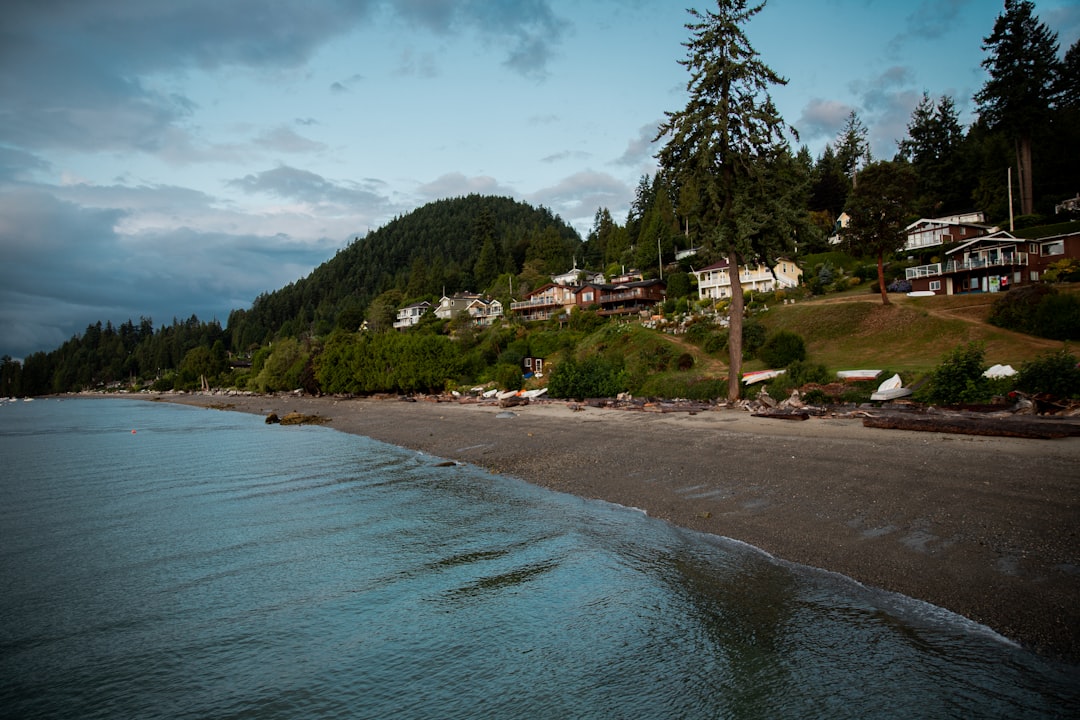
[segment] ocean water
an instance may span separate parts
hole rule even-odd
[[[269,427],[257,416],[138,400],[41,400],[0,405],[0,717],[17,718],[858,718],[1076,717],[1080,712],[1080,671],[1031,654],[974,623],[924,603],[866,588],[834,574],[788,565],[738,542],[678,529],[631,509],[561,495],[467,466],[440,466],[440,459],[320,427]]]

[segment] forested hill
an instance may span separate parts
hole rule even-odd
[[[233,349],[242,349],[261,345],[275,336],[324,335],[336,326],[356,328],[364,319],[372,302],[381,296],[404,303],[437,298],[446,293],[490,290],[503,274],[519,275],[528,266],[540,274],[567,270],[583,242],[575,230],[549,210],[504,197],[474,195],[432,202],[352,242],[305,278],[273,292],[258,296],[250,310],[233,310],[227,323]]]

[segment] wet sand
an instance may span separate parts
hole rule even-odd
[[[678,525],[747,542],[785,560],[844,574],[862,583],[927,601],[975,620],[1042,654],[1080,664],[1080,436],[1049,441],[865,428],[858,419],[812,418],[804,422],[753,417],[744,410],[722,409],[693,413],[583,408],[553,400],[505,410],[491,404],[282,396],[195,395],[162,395],[161,400],[261,414],[298,412],[331,418],[328,427],[477,466],[563,492],[634,507]]]

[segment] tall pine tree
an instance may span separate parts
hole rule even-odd
[[[984,38],[983,49],[989,53],[982,63],[990,75],[982,89],[974,96],[980,116],[990,128],[1004,133],[1013,141],[1016,155],[1021,212],[1027,214],[1034,212],[1032,153],[1033,128],[1046,126],[1059,86],[1060,63],[1057,58],[1058,49],[1057,34],[1053,32],[1034,15],[1034,3],[1029,0],[1005,0],[1003,14],[996,19],[992,34]]]
[[[739,397],[742,360],[742,327],[744,300],[738,270],[745,262],[762,259],[762,251],[740,227],[736,200],[742,190],[760,175],[765,159],[786,143],[785,136],[789,129],[776,108],[768,92],[771,85],[783,85],[787,82],[760,60],[742,28],[764,8],[764,3],[748,7],[745,0],[717,0],[715,11],[688,10],[693,20],[685,25],[690,32],[686,58],[679,61],[691,74],[687,87],[690,98],[684,109],[667,113],[656,139],[666,141],[657,158],[680,186],[697,185],[702,197],[697,205],[711,245],[727,258],[733,280],[730,311],[728,400],[733,401]]]

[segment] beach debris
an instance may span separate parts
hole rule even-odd
[[[320,425],[331,421],[330,419],[319,415],[310,415],[301,413],[297,411],[293,411],[281,417],[279,421],[280,425]]]
[[[877,378],[883,371],[879,369],[869,369],[865,370],[843,370],[836,373],[839,379],[849,382],[856,382],[872,380]]]
[[[511,411],[505,411],[499,413],[494,416],[498,419],[509,419],[517,417],[517,414]]]
[[[1080,423],[1034,418],[1030,419],[990,417],[969,413],[952,413],[931,415],[903,414],[890,414],[864,418],[863,423],[864,427],[986,436],[1043,439],[1057,439],[1072,436],[1080,436]]]
[[[530,398],[518,395],[509,395],[511,396],[501,397],[498,403],[499,407],[504,408],[514,407],[528,405],[530,402]]]
[[[1009,377],[1017,374],[1017,371],[1010,365],[995,364],[982,373],[984,378],[995,379]]]

